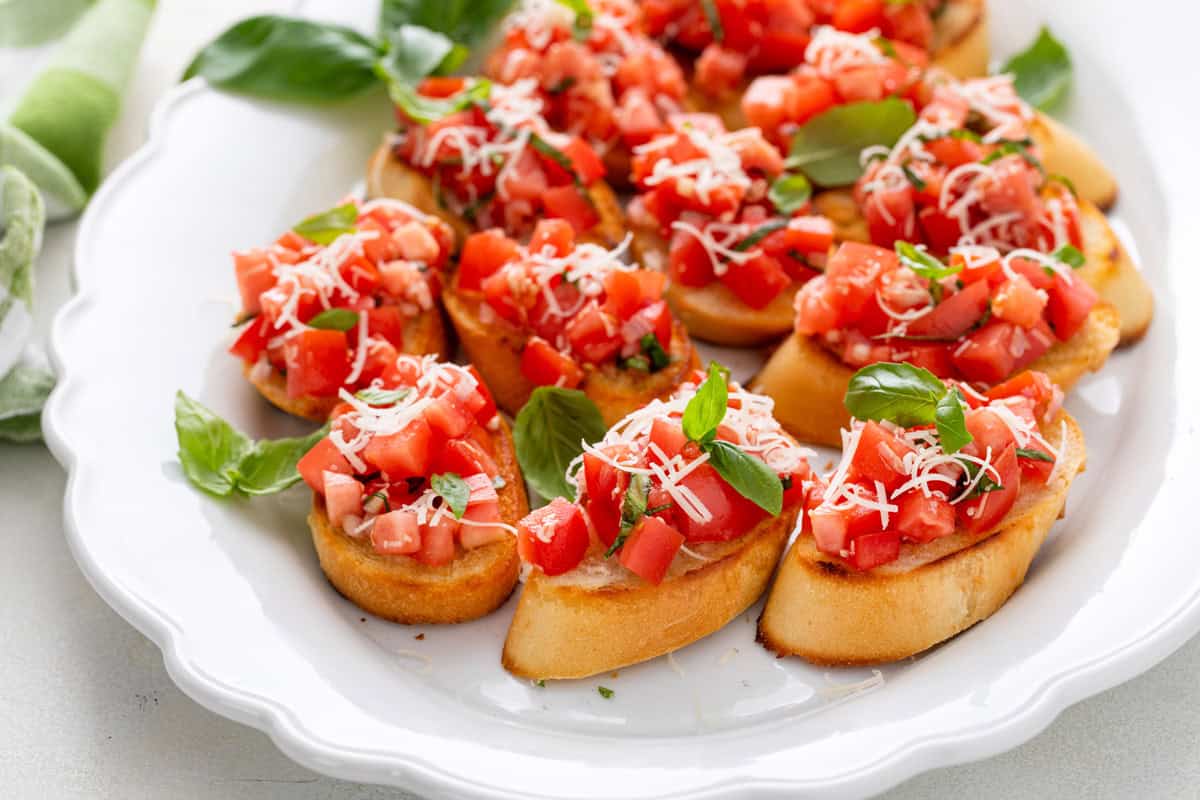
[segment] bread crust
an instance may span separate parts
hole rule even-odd
[[[390,145],[386,141],[373,153],[367,164],[367,194],[369,198],[387,197],[403,201],[428,213],[435,214],[452,226],[460,242],[477,230],[468,221],[446,209],[437,201],[431,181],[424,175],[393,157]],[[584,241],[591,241],[610,248],[619,244],[625,236],[625,219],[621,204],[611,186],[603,181],[597,181],[587,188],[587,194],[599,217],[599,223],[580,239]]]
[[[1073,418],[1061,413],[1067,440],[1061,448],[1061,461],[1052,483],[1022,495],[996,531],[974,536],[958,533],[926,545],[903,544],[900,560],[865,573],[854,572],[839,559],[818,552],[811,535],[800,535],[786,555],[759,621],[758,641],[779,656],[797,655],[817,665],[864,665],[890,662],[913,656],[955,635],[994,614],[1022,583],[1030,564],[1056,519],[1062,515],[1071,481],[1085,468],[1086,450],[1083,435]],[[1059,419],[1044,428],[1052,443],[1058,441]]]
[[[272,369],[262,374],[256,373],[256,365],[243,365],[243,373],[265,399],[281,410],[294,416],[320,423],[325,422],[340,401],[337,396],[321,397],[307,395],[295,398],[288,397],[286,375],[278,369]],[[435,355],[440,361],[450,357],[450,348],[441,311],[436,308],[421,313],[407,320],[404,327],[402,353],[410,355]]]
[[[520,567],[515,537],[509,537],[468,551],[458,547],[454,561],[445,566],[429,566],[403,555],[380,555],[373,550],[368,538],[352,538],[330,524],[321,495],[315,495],[308,521],[321,568],[334,588],[357,606],[378,617],[402,624],[442,624],[466,622],[486,615],[504,603],[516,585]],[[505,485],[497,490],[502,521],[514,526],[529,510],[525,487],[518,468],[510,430],[501,418],[493,454]]]
[[[951,0],[935,22],[931,64],[960,79],[987,76],[990,56],[989,24],[985,0]],[[742,110],[741,101],[751,81],[746,79],[734,90],[718,98],[711,97],[696,89],[694,83],[690,83],[684,105],[688,111],[713,113],[719,116],[730,131],[746,127],[748,123]]]
[[[530,334],[500,319],[484,325],[480,317],[480,308],[484,301],[480,292],[458,290],[456,275],[444,293],[445,306],[468,360],[476,366],[500,408],[514,415],[524,406],[535,387],[521,372],[521,352]],[[579,388],[595,402],[606,425],[610,426],[631,412],[640,408],[653,399],[666,397],[685,381],[699,364],[698,357],[683,325],[675,321],[670,348],[671,364],[656,373],[644,374],[618,368],[614,363],[599,367],[583,364],[585,379]]]
[[[844,406],[844,397],[855,370],[841,362],[813,337],[793,334],[780,345],[751,383],[750,390],[772,397],[775,401],[774,415],[788,431],[799,440],[832,447],[841,447],[840,431],[849,424],[850,417]],[[1119,320],[1116,311],[1109,305],[1100,305],[1093,309],[1080,332],[1069,341],[1057,343],[1027,369],[1045,372],[1063,391],[1069,391],[1086,373],[1100,370],[1119,340]]]
[[[505,642],[501,663],[511,674],[532,679],[582,678],[641,662],[672,652],[720,629],[754,603],[764,591],[787,542],[799,510],[797,506],[763,522],[746,535],[732,542],[705,546],[708,562],[692,560],[681,568],[676,566],[658,587],[627,573],[600,587],[580,582],[571,574],[549,578],[536,568],[529,574]]]

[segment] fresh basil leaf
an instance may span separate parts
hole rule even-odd
[[[557,0],[560,4],[574,12],[573,36],[579,40],[586,40],[590,35],[594,20],[592,9],[586,0]]]
[[[573,489],[566,479],[566,471],[571,462],[582,453],[582,442],[593,443],[603,438],[606,427],[596,405],[583,392],[555,387],[540,387],[534,390],[529,400],[517,415],[513,432],[517,456],[525,478],[535,491],[545,499],[573,496]]]
[[[490,93],[492,83],[485,79],[474,80],[466,89],[447,98],[433,98],[422,95],[411,85],[386,76],[390,100],[416,123],[427,124],[486,100]]]
[[[650,363],[647,357],[642,355],[638,355],[624,359],[622,365],[625,369],[629,369],[649,373],[651,369]]]
[[[744,452],[734,444],[721,440],[713,440],[704,445],[704,450],[709,456],[709,462],[723,479],[741,495],[772,515],[778,515],[782,509],[783,485],[778,475],[759,459]]]
[[[179,449],[178,455],[185,474],[192,483],[203,490],[217,496],[227,496],[235,491],[238,477],[238,464],[253,446],[249,439],[211,411],[179,391],[175,401],[175,425]]]
[[[375,406],[389,406],[394,405],[404,399],[412,390],[407,387],[392,389],[384,389],[371,386],[357,392],[355,396],[370,405]]]
[[[664,349],[655,334],[651,333],[646,333],[639,342],[643,352],[649,360],[649,367],[648,371],[658,371],[670,365],[671,359],[669,355]]]
[[[329,433],[327,425],[307,436],[274,440],[261,440],[254,443],[251,449],[240,460],[237,466],[235,488],[245,494],[253,496],[277,493],[299,482],[302,478],[297,470],[298,460]]]
[[[307,217],[293,227],[294,232],[319,245],[329,245],[342,235],[354,232],[358,216],[358,208],[352,203],[345,204]]]
[[[431,489],[445,501],[456,519],[461,519],[466,511],[470,498],[470,489],[464,479],[456,473],[434,474],[431,479]]]
[[[719,12],[717,8],[714,0],[700,0],[701,7],[707,20],[715,42],[722,42],[724,38],[724,31]]]
[[[348,331],[355,327],[359,321],[359,313],[348,309],[332,308],[321,312],[309,320],[307,324],[312,328],[327,330]]]
[[[779,213],[790,216],[803,207],[812,198],[812,184],[802,173],[784,173],[772,183],[768,193],[768,198]]]
[[[684,433],[692,441],[701,442],[711,438],[719,424],[724,420],[727,411],[728,395],[726,370],[714,361],[710,363],[707,376],[685,407],[681,422]]]
[[[1067,244],[1057,250],[1052,257],[1061,262],[1065,263],[1075,269],[1083,267],[1086,263],[1086,256],[1077,248],[1072,245]]]
[[[814,183],[827,188],[854,184],[862,174],[860,155],[863,149],[873,146],[891,147],[916,121],[916,114],[908,103],[895,97],[876,102],[861,102],[835,107],[810,119],[794,135],[786,164],[789,169],[799,169]]]
[[[1063,44],[1054,37],[1048,28],[1043,27],[1034,42],[1025,50],[1014,56],[1001,68],[1000,72],[1013,75],[1015,89],[1025,101],[1042,110],[1050,110],[1058,106],[1067,95],[1072,81],[1072,64],[1070,56]]]
[[[927,187],[926,181],[921,178],[906,164],[900,166],[903,173],[911,185],[919,192],[924,192]]]
[[[944,451],[950,454],[955,453],[974,440],[966,427],[965,418],[963,408],[963,399],[957,390],[948,391],[938,400],[935,410],[935,423],[941,445]]]
[[[414,85],[436,71],[448,72],[460,65],[467,55],[466,47],[458,46],[443,34],[417,25],[401,25],[386,36],[387,52],[378,60],[378,67],[388,78]]]
[[[947,265],[923,249],[903,241],[897,241],[894,246],[901,263],[923,277],[933,280],[940,280],[961,272],[962,266]]]
[[[646,515],[650,485],[648,477],[640,474],[633,474],[622,501],[620,525],[618,535],[605,553],[606,558],[610,557],[620,549],[638,522]]]
[[[0,382],[0,439],[18,443],[28,443],[40,441],[42,437],[40,424],[41,410],[55,384],[55,376],[41,367],[25,362],[18,362]]]
[[[1019,448],[1015,451],[1018,458],[1023,458],[1031,460],[1052,463],[1056,460],[1050,455],[1038,450],[1023,448]]]
[[[446,35],[453,41],[469,47],[479,44],[494,30],[497,24],[514,5],[514,0],[382,0],[380,11],[379,29],[382,37],[404,25],[417,25]]]
[[[377,81],[374,65],[380,53],[373,42],[348,27],[309,20],[264,14],[246,19],[232,26],[198,53],[183,75],[184,80],[199,75],[216,87],[276,100],[313,103],[341,100],[365,90]]]
[[[788,224],[787,220],[777,219],[765,223],[754,230],[743,239],[734,245],[732,249],[736,251],[743,252],[748,250],[755,246],[768,236],[778,231],[786,228]]]
[[[906,363],[878,363],[862,368],[851,378],[845,398],[845,406],[854,417],[863,420],[886,420],[906,428],[935,423],[938,403],[947,392],[945,385],[929,371]]]

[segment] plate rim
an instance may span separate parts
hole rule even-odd
[[[50,358],[60,381],[47,402],[42,421],[48,448],[68,474],[63,504],[65,536],[70,552],[91,585],[103,600],[162,650],[167,673],[183,692],[209,710],[265,732],[283,753],[314,771],[343,779],[388,784],[430,796],[513,797],[513,789],[468,780],[409,751],[381,761],[377,754],[349,749],[324,740],[304,725],[286,705],[275,698],[226,684],[205,673],[187,644],[187,636],[161,608],[109,576],[89,547],[73,508],[81,469],[76,453],[57,423],[75,383],[61,355],[60,342],[67,328],[93,303],[92,288],[86,278],[88,258],[85,247],[102,209],[120,192],[124,184],[166,151],[168,119],[179,104],[193,95],[213,90],[202,79],[194,78],[168,91],[153,108],[146,142],[113,171],[92,200],[79,226],[71,271],[76,291],[55,315],[50,337]],[[1147,671],[1200,632],[1200,591],[1198,587],[1155,626],[1133,639],[1062,672],[1049,674],[1023,702],[995,719],[915,737],[859,768],[828,778],[765,779],[746,772],[713,781],[701,787],[658,795],[663,798],[721,798],[743,793],[757,797],[792,797],[796,791],[839,796],[882,792],[925,771],[998,755],[1040,734],[1064,709]]]

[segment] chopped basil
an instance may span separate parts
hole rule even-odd
[[[355,396],[359,399],[373,406],[391,406],[401,401],[411,392],[410,388],[405,387],[393,389],[384,389],[373,386],[358,391]]]
[[[611,699],[614,695],[614,691],[608,687],[602,686],[598,686],[598,692],[603,698],[607,699]]]
[[[546,683],[545,679],[539,679],[533,682],[536,687],[541,688],[546,688]]]
[[[942,298],[942,288],[940,281],[945,278],[961,272],[961,266],[949,266],[930,254],[924,249],[903,241],[897,241],[894,246],[897,254],[902,265],[907,267],[919,275],[929,280],[930,284],[929,288],[934,303],[940,303]]]
[[[395,80],[388,80],[389,99],[411,119],[419,123],[430,123],[484,101],[490,94],[492,83],[485,79],[474,79],[468,87],[456,94],[446,98],[433,98],[422,95],[410,84]]]
[[[714,0],[700,0],[701,7],[707,20],[715,42],[722,42],[724,38],[724,30],[719,13]]]
[[[1070,56],[1063,44],[1054,37],[1048,28],[1043,27],[1035,40],[1027,49],[1011,58],[1001,69],[1001,73],[1012,75],[1017,93],[1030,104],[1042,110],[1050,110],[1058,106],[1068,93],[1072,79],[1072,64]]]
[[[927,187],[927,183],[921,178],[905,163],[900,167],[905,176],[913,187],[920,192],[924,192]]]
[[[317,244],[328,245],[344,234],[354,233],[358,210],[354,203],[347,203],[306,218],[291,228],[294,232]]]
[[[655,334],[651,333],[647,333],[640,339],[640,344],[644,353],[649,360],[651,371],[657,371],[665,368],[670,365],[671,359],[669,355],[664,349]]]
[[[649,373],[651,368],[649,360],[644,355],[637,355],[624,359],[621,363],[624,368]]]
[[[1020,458],[1050,463],[1053,463],[1054,458],[1048,454],[1038,450],[1023,448],[1016,449],[1016,455]]]
[[[582,182],[577,173],[574,165],[570,158],[560,150],[547,142],[544,138],[536,134],[531,134],[529,140],[530,145],[537,151],[549,158],[556,164],[570,175],[577,186],[582,186]]]
[[[773,182],[768,193],[768,198],[779,213],[790,216],[803,207],[812,198],[812,185],[805,175],[798,173],[784,173]]]
[[[973,489],[965,496],[964,500],[973,499],[994,491],[1002,491],[1005,487],[993,479],[990,475],[985,472]],[[983,467],[977,463],[959,458],[958,462],[964,468],[964,475],[960,480],[963,489],[970,484]]]
[[[529,400],[517,415],[513,432],[517,456],[525,478],[533,489],[544,498],[573,497],[573,487],[566,479],[567,468],[582,452],[582,442],[594,443],[603,438],[606,428],[597,406],[583,392],[555,387],[540,387],[534,390]]]
[[[175,399],[175,425],[179,450],[178,455],[185,474],[192,484],[208,493],[222,497],[234,494],[261,495],[279,492],[302,480],[295,466],[299,459],[328,433],[328,425],[307,436],[274,440],[251,440],[207,408],[180,391]]]
[[[551,94],[554,95],[560,94],[567,91],[577,83],[577,79],[573,76],[566,76],[553,86],[546,90]]]
[[[347,309],[337,308],[332,308],[321,312],[309,320],[307,324],[312,328],[327,330],[348,331],[358,325],[360,313]]]
[[[1040,160],[1033,155],[1030,148],[1034,145],[1031,139],[1024,140],[1007,140],[999,144],[997,148],[986,156],[980,163],[984,165],[989,165],[1008,155],[1018,155],[1031,166],[1044,175],[1046,170]]]
[[[376,498],[380,499],[384,506],[385,511],[390,512],[391,510],[390,499],[386,490],[381,489],[371,494],[364,498],[364,504],[369,501]]]
[[[1086,263],[1086,257],[1080,250],[1072,245],[1067,244],[1057,250],[1052,257],[1059,261],[1068,265],[1075,269],[1083,267]]]
[[[808,121],[794,134],[786,164],[789,169],[800,169],[813,183],[827,187],[847,186],[854,183],[862,174],[860,155],[863,150],[873,146],[892,147],[916,121],[916,116],[910,103],[896,98],[891,98],[880,101],[852,103],[836,107],[817,115]]]
[[[431,489],[445,501],[456,519],[462,518],[468,506],[470,497],[470,489],[464,479],[456,473],[434,474],[431,479]]]
[[[902,363],[878,363],[860,369],[851,379],[845,398],[845,407],[855,417],[862,420],[888,421],[905,428],[932,424],[936,426],[943,448],[948,453],[956,452],[973,440],[966,428],[961,398],[957,391],[951,391],[941,380],[925,369]]]
[[[619,533],[605,553],[606,558],[610,557],[621,548],[633,529],[646,513],[650,484],[648,477],[640,474],[633,474],[622,502]]]
[[[765,238],[778,231],[785,229],[788,224],[788,220],[776,219],[765,223],[755,229],[743,239],[734,245],[732,249],[736,251],[743,252],[752,248],[761,242]]]
[[[558,0],[559,3],[574,12],[573,31],[574,38],[581,41],[586,40],[590,35],[594,21],[592,9],[586,0]]]

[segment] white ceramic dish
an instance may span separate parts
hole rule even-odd
[[[921,770],[993,754],[1032,737],[1068,704],[1145,670],[1200,628],[1200,543],[1192,508],[1197,459],[1197,319],[1176,316],[1175,300],[1196,286],[1185,257],[1196,234],[1167,228],[1190,210],[1183,168],[1163,169],[1176,143],[1148,151],[1138,133],[1174,124],[1170,90],[1128,106],[1138,67],[1114,76],[1096,66],[1112,27],[1071,25],[1071,11],[1118,15],[1119,4],[1078,1],[1047,12],[1016,2],[995,9],[999,53],[1025,42],[1046,12],[1075,51],[1079,77],[1072,118],[1115,166],[1123,184],[1120,222],[1135,238],[1159,297],[1159,313],[1148,339],[1082,385],[1069,404],[1089,436],[1090,467],[1022,590],[993,619],[913,662],[883,669],[827,672],[770,656],[753,642],[754,610],[718,634],[675,655],[603,678],[539,688],[505,674],[497,658],[513,603],[481,622],[450,628],[406,628],[367,618],[328,587],[315,562],[305,528],[306,490],[250,502],[215,502],[190,489],[176,462],[171,406],[175,389],[184,389],[257,436],[301,430],[259,400],[225,350],[235,289],[226,253],[264,240],[352,188],[388,116],[378,97],[319,112],[243,100],[192,84],[175,91],[155,116],[150,145],[115,173],[93,202],[79,234],[77,257],[79,293],[57,319],[52,344],[61,380],[44,417],[51,448],[71,473],[65,504],[69,544],[87,577],[110,604],[162,647],[170,674],[197,702],[268,732],[283,751],[312,768],[341,777],[398,785],[429,796],[598,798],[847,796],[879,791]],[[374,0],[348,10],[331,0],[308,4],[314,15],[370,21]],[[597,694],[598,684],[615,690],[611,700]]]

